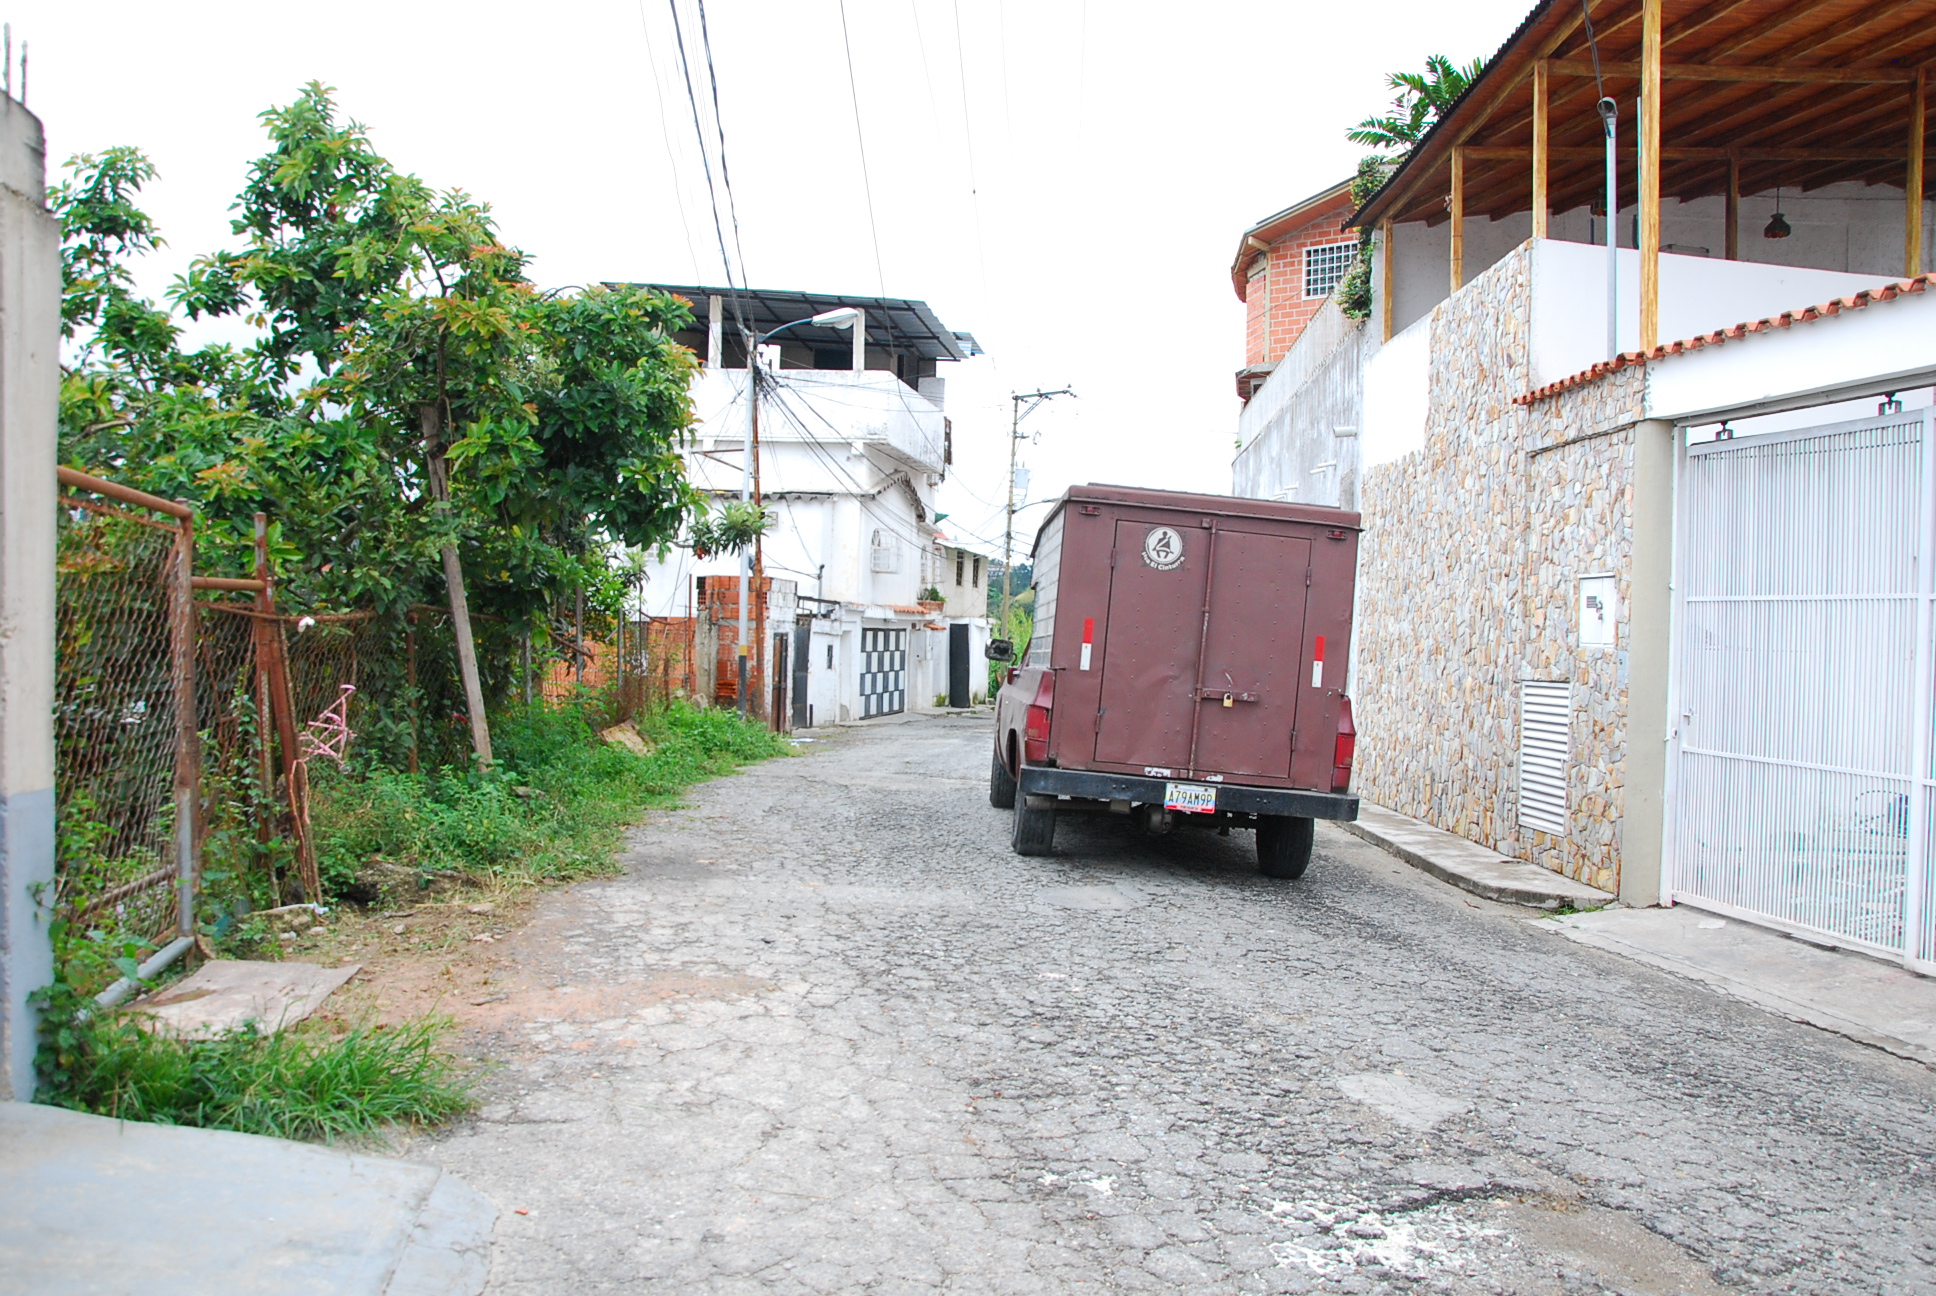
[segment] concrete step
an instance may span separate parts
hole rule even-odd
[[[1613,895],[1538,866],[1513,859],[1424,822],[1368,802],[1361,802],[1358,820],[1338,825],[1437,878],[1487,899],[1547,910],[1596,909],[1616,902]]]

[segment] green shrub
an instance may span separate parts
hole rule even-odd
[[[454,1059],[437,1047],[449,1028],[448,1021],[427,1017],[389,1030],[359,1027],[336,1039],[307,1028],[267,1036],[249,1027],[207,1040],[180,1040],[143,1027],[135,1016],[100,1012],[87,997],[58,984],[37,996],[42,1010],[37,1102],[115,1118],[302,1139],[322,1139],[372,1132],[393,1124],[440,1121],[471,1106],[470,1086]]]
[[[575,703],[511,709],[493,721],[498,764],[488,775],[465,769],[413,775],[379,766],[351,774],[317,771],[312,819],[325,887],[339,895],[368,861],[378,858],[414,869],[425,879],[444,872],[504,880],[554,880],[610,871],[619,834],[646,808],[666,804],[692,784],[791,750],[784,739],[734,713],[679,705],[641,716],[637,726],[656,746],[645,756],[599,739],[589,717],[600,714],[605,700],[589,693]]]

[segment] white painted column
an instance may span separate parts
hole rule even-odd
[[[1634,426],[1631,526],[1632,550],[1626,624],[1618,645],[1628,656],[1628,682],[1625,724],[1626,778],[1619,878],[1620,899],[1637,907],[1660,903],[1666,828],[1671,661],[1675,518],[1675,424],[1664,420],[1647,420]]]
[[[864,371],[866,367],[865,357],[866,347],[866,315],[864,311],[859,311],[852,327],[852,369],[856,372]]]
[[[61,287],[58,225],[45,206],[43,133],[39,121],[11,99],[0,98],[0,1101],[32,1099],[36,1022],[26,997],[52,980],[53,960],[48,924],[54,871],[54,735],[56,472]]]

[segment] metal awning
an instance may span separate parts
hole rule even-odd
[[[735,330],[742,326],[761,332],[838,308],[851,307],[865,311],[869,345],[915,355],[925,360],[961,360],[984,353],[971,334],[947,329],[925,301],[870,296],[652,283],[642,285],[681,296],[693,304],[697,327],[705,329],[710,296],[723,298],[727,328]],[[784,336],[792,343],[811,347],[850,348],[852,335],[846,330],[803,326],[789,329]]]

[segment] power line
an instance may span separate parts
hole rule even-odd
[[[673,150],[664,102],[662,85],[643,0],[638,0],[638,9],[643,37],[648,56],[648,63],[652,71],[655,96],[658,106],[662,140],[665,148],[689,255],[695,279],[699,279],[702,273],[693,240],[680,177],[680,170]]]
[[[953,13],[956,41],[958,77],[962,101],[964,132],[970,181],[971,209],[976,236],[983,304],[987,303],[988,289],[986,255],[979,206],[977,173],[973,141],[972,120],[969,106],[968,85],[965,70],[965,52],[961,32],[959,0],[953,0]]]
[[[746,326],[739,298],[732,260],[727,250],[717,192],[712,173],[702,118],[692,80],[690,64],[678,10],[678,0],[667,0],[672,16],[683,78],[708,189],[708,197],[723,267],[735,315],[743,331]],[[724,165],[724,157],[722,152],[722,170]]]
[[[850,85],[850,99],[852,104],[872,240],[877,268],[877,279],[880,295],[886,296],[884,276],[864,136],[858,102],[857,88],[844,0],[839,0],[843,42]]]
[[[723,118],[720,108],[718,85],[710,43],[704,0],[695,0],[698,12],[714,111],[714,121],[720,154],[722,179],[727,192],[728,208],[734,233],[734,249],[739,258],[742,282],[746,282],[746,268],[737,217],[736,201],[731,182],[723,130]]]

